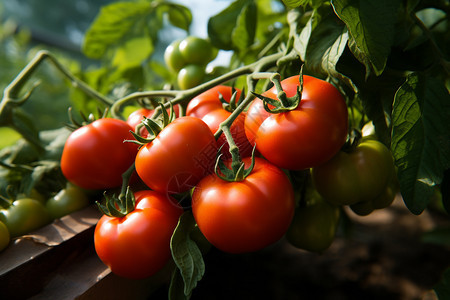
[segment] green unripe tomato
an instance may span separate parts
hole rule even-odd
[[[169,44],[165,50],[164,55],[164,60],[166,64],[171,71],[175,73],[177,72],[186,65],[186,62],[183,57],[179,49],[179,45],[181,41],[182,40],[176,40]]]
[[[357,147],[348,153],[341,151],[330,160],[323,164],[312,169],[312,176],[315,187],[321,196],[327,201],[335,205],[352,205],[361,202],[371,201],[378,197],[383,193],[390,182],[395,171],[392,155],[388,148],[378,141],[371,139],[363,139]]]
[[[205,68],[202,66],[194,64],[189,64],[182,68],[178,73],[177,80],[178,86],[182,89],[188,89],[196,86],[202,83],[205,76]]]
[[[377,209],[382,209],[387,207],[391,205],[395,198],[399,190],[399,185],[396,173],[394,169],[391,181],[380,195],[373,200],[360,202],[350,205],[351,210],[358,215],[363,216],[368,215]]]
[[[47,210],[43,204],[37,200],[29,198],[23,198],[14,201],[10,207],[0,211],[0,219],[7,227],[10,234],[11,238],[17,237],[26,234],[43,226],[49,223],[51,219]]]
[[[332,243],[336,234],[340,212],[339,208],[322,200],[310,205],[297,208],[292,222],[286,234],[286,238],[289,243],[298,248],[314,252],[321,252],[327,249]]]
[[[192,36],[188,36],[180,42],[179,46],[179,50],[186,63],[190,64],[194,64],[205,65],[214,59],[217,55],[218,51],[213,47],[209,41],[198,37]]]
[[[366,202],[361,202],[353,204],[349,206],[354,213],[360,216],[366,216],[372,213],[375,209],[373,205],[373,201],[364,201]]]
[[[1,251],[6,248],[9,244],[10,240],[10,235],[7,226],[2,222],[0,222],[0,251]]]
[[[89,200],[85,193],[81,189],[73,185],[69,185],[60,191],[54,196],[47,201],[46,206],[48,211],[50,215],[53,219],[57,219],[62,217],[66,215],[81,209],[89,205]]]

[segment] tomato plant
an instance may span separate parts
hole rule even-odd
[[[277,192],[277,203],[283,202],[286,190],[303,188],[306,180],[292,177],[312,170],[315,185],[325,202],[300,202],[286,235],[291,242],[301,248],[320,252],[328,246],[335,229],[331,203],[337,206],[347,205],[357,214],[364,216],[376,209],[386,208],[397,195],[415,216],[434,208],[429,206],[437,189],[442,198],[442,209],[449,212],[450,158],[450,119],[448,46],[450,42],[448,15],[450,9],[446,0],[391,1],[387,0],[231,1],[227,7],[209,18],[205,40],[194,37],[174,41],[164,52],[165,66],[157,57],[157,46],[171,37],[160,31],[167,23],[190,34],[195,30],[190,10],[173,2],[162,0],[111,3],[102,9],[85,36],[82,52],[97,63],[83,70],[86,62],[66,68],[67,58],[61,61],[49,51],[40,51],[5,89],[0,107],[0,125],[11,128],[24,137],[18,143],[0,152],[0,192],[4,193],[12,185],[28,195],[35,186],[41,191],[51,190],[58,174],[60,161],[63,169],[82,165],[78,159],[60,160],[65,133],[61,130],[51,138],[25,114],[29,102],[41,108],[56,104],[55,97],[37,97],[32,82],[41,63],[47,60],[71,85],[71,105],[87,114],[97,107],[108,108],[112,119],[123,119],[124,106],[169,101],[181,110],[178,119],[157,129],[161,119],[139,132],[150,141],[140,147],[140,159],[127,161],[118,155],[106,163],[97,158],[76,175],[96,189],[105,189],[122,184],[121,195],[125,187],[134,162],[146,186],[189,204],[191,199],[197,222],[189,211],[175,228],[176,248],[172,253],[176,266],[169,290],[170,298],[189,298],[198,281],[204,274],[204,268],[202,238],[194,238],[199,227],[219,249],[230,252],[253,251],[281,234],[285,220],[267,229],[258,217],[269,219],[280,208],[268,205],[270,213],[260,205],[245,209],[256,192],[261,203],[276,181],[249,188],[245,184],[262,170],[246,173],[241,167],[237,153],[242,134],[253,144],[264,159],[291,177],[291,182]],[[242,87],[242,98],[231,115],[214,96],[187,114],[203,119],[200,131],[182,116],[186,108],[194,106],[200,95],[224,84]],[[225,135],[231,151],[233,173],[244,176],[233,182],[224,182],[222,177],[210,182],[217,149],[211,138],[211,132]],[[117,144],[112,145],[104,141],[90,153],[72,152],[74,157],[86,159],[93,152],[104,158],[126,148],[118,130],[112,130]],[[352,149],[343,144],[353,130],[377,139],[385,146],[364,140]],[[216,55],[217,49],[229,57],[221,71],[205,74],[205,68]],[[354,214],[344,214],[343,226],[358,227]],[[448,291],[449,271],[440,285],[435,285],[436,293]],[[213,198],[205,193],[212,186],[224,186]],[[232,225],[221,228],[214,221],[228,222],[227,216],[233,216]],[[122,173],[127,168],[123,181],[110,179],[109,175]],[[79,145],[87,146],[97,139],[90,136]],[[344,261],[355,252],[342,250]],[[448,229],[447,235],[434,239],[443,244],[447,241]],[[248,195],[232,188],[246,186]],[[336,247],[344,247],[347,240],[341,238]],[[225,174],[218,159],[218,173]],[[58,119],[38,114],[40,119]],[[193,194],[187,193],[200,181]],[[368,121],[372,128],[361,128]],[[222,135],[216,144],[224,144]],[[354,234],[343,228],[342,234]],[[398,213],[397,206],[388,213]],[[122,162],[125,168],[116,170]]]
[[[80,187],[87,189],[106,189],[120,186],[122,182],[122,175],[133,163],[138,149],[137,145],[123,141],[128,140],[133,140],[133,136],[129,131],[133,129],[124,121],[110,118],[103,118],[95,121],[76,130],[70,135],[65,144],[61,159],[61,169],[65,177],[72,183]]]
[[[0,221],[0,252],[6,248],[9,244],[10,240],[10,235],[7,227],[4,223]]]
[[[219,130],[219,125],[227,119],[231,115],[231,111],[224,108],[225,105],[229,104],[232,97],[233,89],[235,92],[235,101],[240,99],[242,91],[228,86],[219,85],[193,98],[188,104],[186,111],[186,115],[197,117],[203,120],[209,127],[214,134]],[[245,112],[243,112],[234,120],[230,128],[231,134],[239,149],[241,157],[245,157],[250,156],[252,152],[252,147],[245,134],[244,124],[245,116]],[[231,158],[229,151],[229,146],[223,133],[221,134],[217,140],[218,147],[223,146],[221,152],[225,158]],[[222,98],[224,102],[223,104],[221,98]]]
[[[148,185],[151,189],[162,192],[177,193],[185,192],[193,187],[206,175],[212,172],[215,161],[215,156],[217,152],[217,147],[215,139],[208,126],[201,120],[197,118],[187,116],[178,118],[172,122],[157,135],[154,140],[142,146],[137,154],[135,163],[137,173],[144,183]]]
[[[121,217],[113,217],[105,215],[100,219],[95,228],[94,239],[95,249],[100,259],[116,274],[123,277],[136,279],[149,277],[159,271],[170,260],[170,239],[177,224],[179,218],[183,211],[181,207],[177,204],[175,200],[166,195],[148,190],[135,192],[135,209]]]
[[[350,205],[362,202],[372,201],[383,193],[395,174],[395,170],[391,152],[382,143],[372,139],[363,139],[358,145],[350,149],[348,153],[341,151],[335,155],[332,159],[325,163],[312,169],[312,177],[317,191],[323,196],[325,200],[336,205]]]
[[[17,237],[29,233],[34,230],[38,229],[47,224],[50,223],[51,219],[47,210],[43,204],[39,201],[31,198],[21,198],[13,201],[9,207],[0,211],[0,221],[4,223],[8,229],[11,238]]]
[[[83,190],[78,187],[71,184],[67,184],[65,188],[61,190],[55,195],[46,201],[46,207],[52,219],[57,219],[88,206],[89,200],[86,194]]]
[[[279,240],[285,233],[288,228],[293,216],[295,206],[293,189],[287,176],[278,168],[260,158],[255,158],[255,164],[252,172],[241,181],[230,182],[219,178],[216,174],[212,174],[201,180],[194,190],[192,197],[192,212],[200,230],[211,244],[223,251],[234,253],[257,251]],[[251,158],[244,158],[243,162],[248,166],[251,162]]]
[[[250,142],[256,145],[257,150],[267,159],[274,164],[284,169],[300,170],[313,167],[325,162],[335,155],[346,141],[348,129],[348,115],[346,103],[342,95],[332,84],[310,76],[303,75],[303,86],[300,101],[296,107],[279,113],[273,113],[267,112],[261,99],[255,99],[248,109],[245,124],[245,132]],[[294,97],[300,84],[300,76],[292,76],[281,81],[281,86],[287,97]],[[277,99],[279,91],[276,85],[261,95],[272,99]]]

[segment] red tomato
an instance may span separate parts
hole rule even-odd
[[[179,193],[187,191],[196,185],[200,179],[212,172],[215,164],[215,160],[218,148],[214,136],[207,125],[201,120],[197,118],[187,116],[176,119],[163,129],[153,141],[141,147],[136,157],[135,165],[137,173],[144,183],[152,189],[160,192]]]
[[[232,97],[233,89],[228,86],[218,85],[195,97],[190,101],[187,107],[186,112],[187,115],[199,118],[203,118],[206,114],[214,110],[219,109],[223,109],[222,103],[219,98],[221,94],[228,103]],[[237,94],[236,95],[238,100],[241,94],[241,90],[235,89]]]
[[[144,117],[149,118],[155,113],[154,109],[140,108],[133,112],[129,115],[126,122],[132,127],[135,132],[137,125],[139,125],[141,121],[142,121]],[[141,136],[145,137],[148,133],[145,127],[141,127],[141,129],[139,133]],[[174,105],[173,109],[175,116],[179,116],[179,109],[178,105]],[[170,113],[170,109],[167,109],[167,112]]]
[[[76,130],[70,135],[65,144],[61,159],[61,168],[63,173],[67,180],[76,185],[85,189],[106,189],[120,186],[122,182],[122,174],[133,164],[138,148],[136,144],[123,141],[135,139],[129,131],[133,129],[124,121],[110,118],[104,118],[95,121]]]
[[[287,169],[298,170],[310,168],[325,162],[335,155],[346,141],[348,125],[348,114],[345,100],[336,88],[328,82],[312,77],[303,75],[303,90],[301,100],[297,108],[291,111],[274,114],[269,113],[264,109],[262,100],[256,98],[248,109],[245,124],[246,134],[251,144],[255,144],[258,151],[268,160],[277,166]],[[294,96],[299,85],[299,76],[294,76],[286,79],[281,82],[283,89],[288,97]],[[264,93],[264,96],[277,100],[277,91],[274,87]]]
[[[212,245],[223,251],[231,253],[239,253],[255,251],[263,248],[279,240],[286,232],[294,215],[295,205],[293,188],[287,176],[280,169],[261,158],[256,157],[253,171],[242,181],[230,182],[220,179],[216,174],[212,174],[201,180],[194,190],[192,197],[192,211],[200,230]],[[247,167],[252,163],[250,158],[243,159]]]
[[[195,117],[202,119],[209,127],[214,135],[217,131],[221,123],[227,119],[232,113],[224,109],[219,97],[222,95],[225,101],[229,102],[232,96],[233,91],[232,87],[219,85],[197,96],[190,101],[187,107],[186,114]],[[252,146],[246,137],[244,127],[245,113],[241,113],[235,120],[230,127],[233,139],[239,149],[241,157],[251,156],[253,147]],[[232,157],[229,151],[229,146],[223,133],[217,141],[219,147],[223,145],[222,152],[226,160]],[[236,89],[236,98],[239,99],[242,90]]]
[[[120,218],[116,217],[102,216],[95,228],[94,239],[95,249],[99,258],[110,268],[113,273],[123,277],[136,279],[145,278],[151,276],[164,267],[171,257],[170,244],[170,240],[179,218],[184,210],[177,204],[175,200],[165,195],[152,191],[140,191],[135,193],[136,201],[136,209],[125,216]]]

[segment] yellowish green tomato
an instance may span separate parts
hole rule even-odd
[[[186,62],[183,57],[179,49],[179,45],[181,41],[182,40],[175,40],[165,49],[164,56],[164,60],[166,64],[171,71],[175,73],[179,71],[180,69],[186,65]]]
[[[47,201],[46,206],[48,211],[50,215],[53,219],[57,219],[62,217],[66,215],[81,209],[89,205],[89,200],[84,191],[77,187],[72,185],[68,185],[68,186],[60,191],[54,196]]]
[[[315,187],[321,196],[327,201],[335,205],[352,205],[361,202],[372,201],[382,194],[392,179],[392,175],[395,171],[392,155],[389,149],[380,142],[372,139],[362,139],[362,141],[353,149],[348,152],[341,151],[330,160],[323,164],[312,169],[312,176]]]
[[[10,235],[7,226],[2,222],[0,222],[0,251],[4,250],[9,244],[10,240]]]
[[[340,212],[339,208],[328,203],[322,200],[321,200],[304,207],[297,207],[294,218],[286,234],[286,238],[290,244],[301,249],[314,252],[321,252],[327,249],[332,243],[335,237],[338,225]]]
[[[202,66],[194,64],[189,64],[184,67],[178,72],[177,81],[178,85],[180,89],[188,89],[196,86],[202,83],[205,76],[205,68]]]
[[[211,44],[208,40],[193,36],[188,36],[180,42],[179,46],[179,50],[184,60],[189,64],[194,64],[205,65],[214,59],[217,55],[217,51]]]
[[[0,212],[0,219],[7,227],[10,234],[11,238],[17,237],[23,235],[40,228],[49,223],[51,219],[47,210],[41,202],[35,199],[29,198],[21,198],[13,202],[11,206],[6,209],[2,209]]]
[[[392,180],[387,186],[383,193],[374,199],[368,201],[364,201],[351,205],[350,206],[351,210],[357,214],[357,215],[364,216],[368,215],[377,209],[382,209],[387,207],[391,205],[395,198],[399,190],[399,186],[396,174],[394,174]]]

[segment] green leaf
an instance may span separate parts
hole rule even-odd
[[[438,299],[443,300],[450,299],[450,268],[449,268],[445,270],[441,279],[433,288],[438,298]]]
[[[91,26],[86,33],[82,51],[89,58],[99,59],[103,57],[111,45],[117,44],[134,30],[135,24],[150,14],[152,6],[150,2],[116,2],[102,7],[99,14]]]
[[[231,38],[234,46],[240,51],[244,52],[253,44],[256,32],[257,22],[257,7],[254,2],[248,2],[242,9],[236,21],[236,25],[232,32]]]
[[[236,0],[230,4],[227,8],[209,19],[208,24],[208,35],[210,39],[212,44],[216,47],[220,49],[227,50],[233,50],[234,48],[232,37],[238,19],[243,9],[249,2],[249,0]]]
[[[186,7],[182,5],[171,3],[167,3],[169,4],[168,15],[169,22],[173,25],[186,31],[189,31],[189,28],[192,22],[192,14],[190,10]]]
[[[322,57],[322,68],[329,74],[333,77],[339,76],[337,75],[341,74],[337,72],[336,67],[338,61],[346,47],[348,40],[348,32],[345,28],[342,33],[338,36],[334,42],[325,52]]]
[[[129,40],[119,47],[116,52],[111,65],[117,66],[121,66],[125,65],[130,66],[134,66],[139,65],[150,56],[154,49],[153,43],[149,36],[141,36]]]
[[[395,30],[395,26],[397,19],[397,10],[399,6],[399,0],[331,0],[336,15],[346,24],[352,38],[349,45],[356,58],[366,66],[366,78],[373,70],[377,76],[383,72],[394,41]]]
[[[27,113],[20,107],[17,107],[12,110],[11,115],[11,120],[10,127],[14,129],[23,136],[26,140],[31,142],[35,146],[37,150],[42,150],[42,144],[40,139],[38,130],[36,127],[32,116]]]
[[[347,37],[345,34],[345,26],[343,26],[341,22],[335,22],[339,19],[328,9],[321,9],[315,11],[312,15],[310,21],[313,20],[312,31],[308,41],[306,41],[308,47],[306,52],[305,65],[316,72],[321,73],[328,73],[327,71],[331,63],[336,63],[345,48]],[[334,44],[334,51],[330,52],[333,46]],[[333,61],[330,60],[333,55]],[[330,59],[329,63],[325,62]],[[345,40],[341,40],[343,36]],[[307,28],[308,24],[304,27]],[[303,35],[305,29],[302,32]]]
[[[307,5],[310,1],[311,0],[283,0],[283,3],[289,8],[295,8],[301,6]]]
[[[295,11],[290,11],[287,16],[289,21],[290,26],[290,36],[293,36],[294,40],[294,44],[293,46],[302,61],[306,61],[306,56],[307,46],[308,46],[312,31],[317,24],[317,20],[315,16],[315,10],[311,15],[306,24],[301,31],[299,35],[296,34],[296,27],[298,26],[297,19],[302,16]]]
[[[172,276],[170,282],[168,299],[171,300],[185,300],[190,299],[184,293],[184,283],[179,269],[177,268],[173,271]]]
[[[412,213],[419,214],[425,209],[436,185],[440,184],[443,178],[444,171],[450,167],[450,99],[449,94],[442,82],[434,78],[412,73],[408,77],[405,83],[400,87],[395,96],[392,115],[392,141],[391,148],[398,170],[401,192],[406,205]]]
[[[198,281],[203,277],[205,270],[205,266],[201,252],[198,246],[190,237],[190,233],[195,229],[196,222],[191,212],[187,211],[181,216],[178,224],[173,234],[171,241],[171,246],[172,256],[179,270],[184,282],[184,295],[189,298]]]

